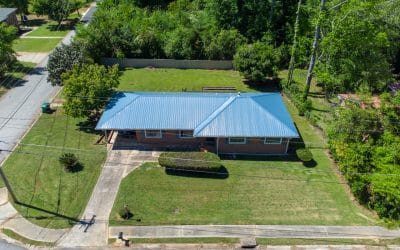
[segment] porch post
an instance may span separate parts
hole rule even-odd
[[[287,138],[287,142],[286,147],[285,154],[287,154],[289,145],[290,138]]]
[[[108,144],[107,130],[105,130],[105,136],[106,144]]]
[[[216,149],[217,155],[219,155],[219,137],[217,137],[217,139],[216,144],[217,142]]]

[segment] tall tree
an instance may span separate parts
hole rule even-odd
[[[310,61],[308,69],[306,84],[303,96],[303,101],[306,101],[309,93],[310,88],[313,75],[313,72],[316,60],[317,48],[320,38],[320,27],[322,15],[323,11],[324,13],[325,4],[326,0],[321,0],[320,5],[320,11],[318,19],[315,30],[315,34],[313,43],[312,48],[312,52]]]
[[[32,4],[32,8],[35,13],[39,15],[48,15],[49,18],[57,22],[58,23],[58,27],[60,27],[61,23],[68,18],[69,14],[74,10],[74,3],[70,0],[34,0]]]
[[[295,54],[297,46],[297,38],[299,27],[300,7],[301,9],[302,0],[299,0],[296,14],[296,18],[294,26],[294,31],[293,42],[291,50],[291,56],[289,64],[288,75],[288,79],[287,86],[289,86],[292,82],[293,75],[295,64]]]

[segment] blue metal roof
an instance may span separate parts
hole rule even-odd
[[[104,112],[96,127],[97,130],[150,130],[154,129],[167,130],[194,130],[194,137],[286,137],[297,138],[299,135],[279,93],[204,93],[170,92],[166,93],[154,92],[121,92],[114,96]]]

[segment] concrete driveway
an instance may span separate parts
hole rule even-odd
[[[114,150],[112,144],[115,140],[116,134],[108,148],[108,156],[94,190],[82,217],[82,221],[86,221],[88,224],[82,224],[74,226],[71,231],[60,240],[58,246],[63,247],[87,247],[106,246],[108,238],[108,220],[122,179],[132,171],[138,167],[144,162],[149,161],[157,161],[159,153],[151,151],[127,150]]]

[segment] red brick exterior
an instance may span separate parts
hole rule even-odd
[[[179,131],[162,131],[162,138],[145,138],[145,131],[136,131],[136,135],[135,138],[138,143],[145,144],[155,145],[160,146],[172,146],[174,145],[191,146],[205,149],[212,152],[216,153],[217,149],[216,142],[218,141],[218,153],[221,154],[285,154],[286,152],[288,139],[283,138],[281,144],[264,144],[264,138],[246,138],[246,144],[229,144],[229,138],[219,138],[217,141],[216,137],[214,145],[213,145],[204,138],[179,138]]]

